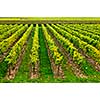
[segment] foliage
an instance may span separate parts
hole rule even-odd
[[[6,58],[5,61],[9,62],[7,63],[9,64],[13,64],[11,65],[15,64],[20,54],[22,49],[28,38],[30,33],[31,33],[32,29],[33,29],[33,25],[31,25],[26,31],[16,44],[13,46],[9,54]],[[24,26],[24,28],[25,28],[25,27]],[[19,33],[19,32],[18,31],[18,33]]]
[[[33,42],[31,52],[30,59],[31,57],[31,61],[34,65],[38,60],[39,62],[39,52],[38,54],[39,50],[39,46],[40,48],[39,43],[39,39],[38,34],[39,32],[38,31],[39,27],[37,23],[35,29],[34,33]]]
[[[64,58],[61,53],[60,53],[58,48],[55,44],[53,40],[49,34],[48,33],[46,27],[42,24],[43,33],[44,33],[47,43],[53,58],[54,58],[55,64],[59,65],[60,63],[61,65]]]

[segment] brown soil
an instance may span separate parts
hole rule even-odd
[[[2,54],[4,55],[0,55],[0,64],[2,62],[5,57],[6,57],[9,52],[9,50],[4,53]]]
[[[62,66],[60,65],[56,65],[53,58],[52,57],[51,52],[50,54],[50,50],[47,44],[46,40],[45,39],[46,46],[48,53],[48,55],[50,60],[51,66],[54,76],[54,78],[60,78],[64,79],[65,78],[64,73],[63,69],[62,71]]]
[[[5,78],[8,80],[10,80],[14,79],[15,76],[18,71],[20,65],[22,61],[23,56],[24,56],[26,45],[24,45],[22,50],[20,54],[18,59],[17,60],[16,65],[15,63],[12,67],[10,64]]]
[[[53,34],[48,31],[50,35],[51,35],[54,40],[56,44],[59,48],[65,58],[68,63],[68,66],[72,66],[72,69],[74,73],[77,77],[83,78],[87,78],[87,77],[81,69],[79,65],[75,63],[74,62],[72,58],[68,52],[66,52],[66,51],[63,47],[55,37]]]
[[[54,59],[53,59],[51,54],[49,48],[46,46],[48,50],[48,55],[51,63],[51,67],[52,69],[54,74],[54,78],[60,78],[64,79],[64,73],[60,65],[58,66],[55,64]]]
[[[37,78],[39,77],[39,62],[35,62],[37,63],[35,65],[31,64],[30,65],[30,79]]]

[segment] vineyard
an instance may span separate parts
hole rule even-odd
[[[21,23],[23,24],[0,24],[0,83],[5,82],[3,83],[10,82],[30,82],[39,83],[37,82],[44,83],[53,83],[58,82],[63,83],[70,82],[74,83],[79,82],[77,83],[88,82],[100,82],[100,24],[91,24],[87,23],[87,24],[83,23],[79,24],[76,23],[72,24],[63,24],[65,23],[59,24],[50,23],[44,24],[25,24]]]

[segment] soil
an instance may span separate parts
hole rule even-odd
[[[64,79],[64,73],[60,65],[56,65],[53,58],[52,57],[52,56],[48,47],[47,46],[48,52],[48,53],[51,64],[52,69],[54,74],[54,78],[60,78]]]
[[[21,63],[25,52],[26,44],[23,46],[23,48],[20,54],[18,59],[17,60],[16,65],[15,63],[12,67],[10,64],[5,78],[8,80],[10,80],[14,79],[15,76],[18,71],[19,67]]]
[[[52,57],[51,52],[50,54],[50,50],[47,44],[46,40],[45,38],[46,47],[48,51],[48,55],[50,60],[51,66],[54,76],[54,78],[60,78],[64,79],[65,78],[64,73],[63,69],[62,71],[62,66],[60,65],[56,65],[53,58]]]
[[[83,78],[87,78],[87,77],[81,69],[79,65],[75,63],[74,62],[72,58],[68,52],[66,52],[66,51],[63,47],[55,37],[52,33],[51,34],[49,30],[48,32],[52,37],[55,42],[55,43],[59,48],[65,58],[68,63],[68,66],[72,66],[72,69],[74,73],[77,77]]]
[[[34,64],[30,64],[30,79],[37,78],[39,77],[39,64],[40,66],[39,62],[40,61],[36,62],[36,64],[32,65]]]

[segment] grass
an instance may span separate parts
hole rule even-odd
[[[8,67],[7,62],[3,61],[0,63],[0,82],[3,82],[3,78],[5,77],[7,70]]]
[[[50,81],[48,80],[53,78],[53,73],[51,69],[51,65],[50,62],[47,51],[46,45],[44,39],[43,32],[42,34],[42,29],[40,26],[39,31],[39,37],[40,49],[40,53],[39,51],[40,57],[40,76],[44,79],[42,80],[47,80]]]

